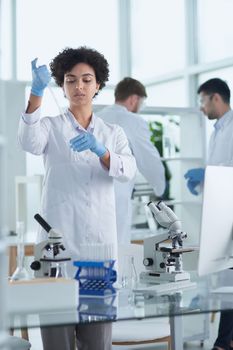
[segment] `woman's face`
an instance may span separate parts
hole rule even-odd
[[[99,85],[96,81],[95,73],[92,67],[85,63],[79,63],[73,67],[71,71],[66,73],[64,76],[64,83],[63,87],[65,95],[70,102],[70,105],[79,106],[92,105],[92,100],[95,95],[99,89]]]

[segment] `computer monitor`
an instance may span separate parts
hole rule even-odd
[[[200,239],[200,246],[198,266],[198,273],[200,276],[227,269],[233,266],[233,167],[213,166],[207,166],[205,173],[204,189],[203,198],[202,217]]]

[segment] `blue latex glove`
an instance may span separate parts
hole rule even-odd
[[[75,151],[81,152],[85,150],[89,149],[93,152],[99,157],[103,157],[106,152],[107,152],[107,148],[96,140],[95,136],[93,134],[86,132],[85,132],[70,140],[70,147]]]
[[[200,185],[204,180],[205,169],[203,168],[194,168],[196,169],[192,169],[188,170],[186,174],[184,175],[185,179],[188,179],[187,184],[187,186],[191,193],[195,195],[198,195],[198,192],[195,190],[196,186]]]
[[[46,65],[44,65],[37,67],[36,66],[38,58],[36,58],[31,62],[32,76],[32,84],[31,93],[36,96],[42,96],[45,88],[47,87],[51,79],[51,76],[49,71],[48,70]]]

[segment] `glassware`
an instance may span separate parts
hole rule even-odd
[[[61,278],[68,278],[67,272],[67,268],[66,261],[61,261],[63,262],[53,262],[51,263],[50,272],[50,277]]]
[[[122,288],[125,288],[132,289],[136,287],[138,280],[138,278],[134,262],[134,257],[130,255],[125,255],[123,258],[122,278],[121,280],[122,284]]]
[[[29,275],[24,265],[25,256],[24,251],[24,239],[25,227],[24,222],[20,221],[17,221],[16,226],[16,232],[18,236],[17,249],[17,265],[16,269],[10,279],[11,281],[22,280],[27,280],[29,279]]]
[[[164,125],[163,130],[162,145],[163,143],[163,157],[166,158],[170,158],[175,156],[175,150],[174,135],[171,123],[170,124],[169,122]]]

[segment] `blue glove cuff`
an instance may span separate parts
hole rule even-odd
[[[31,94],[37,96],[42,97],[44,92],[44,89],[40,89],[32,86],[31,90]]]
[[[102,157],[104,156],[107,151],[107,149],[104,145],[100,144],[97,145],[99,146],[93,149],[90,150],[93,151],[97,156],[101,158]]]

